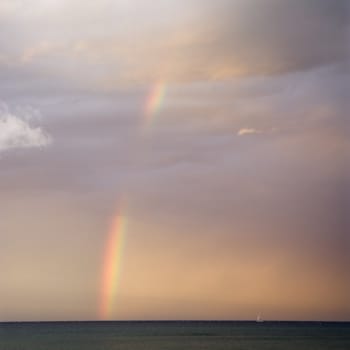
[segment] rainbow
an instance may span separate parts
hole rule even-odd
[[[121,265],[123,249],[127,226],[127,220],[120,209],[114,217],[112,224],[107,236],[103,259],[103,263],[101,285],[101,291],[99,303],[99,318],[102,320],[106,320],[110,318],[119,283],[121,271]],[[163,103],[166,90],[166,84],[160,80],[154,84],[145,102],[143,114],[145,118],[144,126],[148,126],[152,124]]]
[[[166,86],[165,82],[161,81],[159,81],[154,84],[147,98],[144,109],[145,121],[145,125],[149,125],[153,122],[155,117],[159,111],[163,103],[166,90]]]
[[[99,315],[101,320],[109,319],[115,298],[120,277],[122,253],[125,239],[127,224],[127,219],[118,212],[115,216],[107,236],[104,258],[102,276],[100,303]]]

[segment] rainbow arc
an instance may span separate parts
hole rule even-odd
[[[101,291],[99,307],[99,316],[101,320],[105,320],[110,319],[120,280],[122,258],[127,229],[127,210],[121,203],[119,208],[114,216],[109,232],[108,232],[104,250],[101,284]],[[143,111],[144,121],[144,126],[148,127],[153,124],[158,113],[163,103],[166,90],[166,85],[164,81],[159,80],[153,85],[144,105]]]

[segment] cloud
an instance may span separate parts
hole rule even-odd
[[[192,0],[190,8],[194,10],[187,22],[173,26],[167,26],[160,31],[151,31],[152,25],[143,32],[130,36],[130,40],[124,40],[114,35],[110,38],[87,40],[85,50],[81,54],[112,67],[118,63],[120,70],[108,75],[106,80],[115,85],[120,81],[128,81],[147,82],[159,79],[171,81],[222,80],[240,76],[275,75],[308,70],[322,66],[341,62],[347,59],[347,13],[346,3],[342,0],[333,3],[323,0],[305,2],[300,0],[292,1],[263,0],[233,1],[218,0],[214,5],[209,1],[199,2]],[[324,42],[330,43],[325,48]],[[318,40],[322,37],[323,41]]]
[[[47,78],[53,80],[55,88],[67,82],[71,85],[104,89],[110,89],[125,84],[151,83],[159,79],[169,82],[180,82],[230,79],[234,77],[279,75],[294,72],[304,71],[327,65],[338,64],[347,59],[348,12],[348,2],[344,0],[331,1],[327,0],[283,0],[219,0],[214,2],[207,0],[150,1],[141,2],[137,5],[120,0],[107,0],[86,5],[82,0],[37,2],[34,7],[28,2],[4,2],[0,36],[0,63],[3,67],[1,75],[11,74],[13,81],[17,79],[23,84],[33,73],[35,81]],[[159,18],[154,13],[163,13]],[[84,16],[80,15],[84,7]]]
[[[51,136],[46,133],[42,128],[38,127],[31,126],[28,119],[29,118],[21,117],[15,115],[5,108],[6,109],[0,110],[0,152],[11,149],[41,147],[49,145],[52,141]]]
[[[326,0],[312,0],[308,1],[298,0],[264,0],[232,1],[222,0],[214,5],[209,5],[205,23],[203,31],[207,33],[205,41],[201,46],[197,46],[198,53],[202,53],[203,61],[210,70],[212,77],[223,78],[234,75],[260,75],[281,74],[290,72],[301,71],[345,60],[348,54],[346,42],[347,38],[348,12],[347,1],[341,0],[334,2]],[[325,41],[331,44],[327,48],[323,45]]]
[[[237,133],[238,136],[241,136],[253,134],[260,134],[261,132],[262,131],[252,128],[244,128],[240,129]]]
[[[37,44],[36,45],[25,50],[24,51],[20,59],[22,63],[28,63],[39,57],[40,57],[54,53],[61,48],[56,45],[47,41],[42,41]]]
[[[43,301],[41,315],[33,310],[32,317],[68,318],[72,317],[93,318],[98,271],[103,237],[120,192],[131,192],[129,237],[127,250],[121,296],[146,295],[130,312],[127,301],[122,298],[120,317],[138,318],[145,317],[143,310],[151,304],[154,310],[160,307],[145,299],[156,292],[148,285],[158,285],[170,275],[175,277],[159,292],[168,301],[180,294],[189,304],[199,296],[198,309],[207,310],[209,304],[216,311],[221,304],[224,312],[208,313],[207,318],[237,317],[237,308],[242,307],[242,318],[250,315],[244,293],[250,292],[249,304],[283,310],[280,294],[287,305],[294,288],[287,283],[291,279],[307,285],[293,303],[293,310],[311,304],[311,311],[299,310],[295,317],[316,317],[314,313],[339,306],[339,317],[349,318],[344,283],[350,284],[345,266],[349,265],[347,247],[349,227],[346,215],[349,178],[345,170],[350,154],[343,144],[348,141],[343,122],[347,124],[341,98],[346,102],[346,77],[324,66],[323,70],[314,70],[291,75],[236,79],[232,82],[209,82],[168,87],[165,102],[147,137],[139,137],[140,111],[148,91],[123,91],[111,94],[73,93],[68,90],[63,95],[52,89],[37,97],[40,85],[36,79],[26,81],[25,101],[15,100],[14,104],[29,104],[38,106],[44,115],[48,115],[47,124],[58,144],[47,152],[28,152],[26,157],[4,157],[1,164],[0,181],[0,208],[8,220],[0,220],[2,254],[0,267],[5,292],[8,296],[0,306],[14,319],[17,313],[23,318],[29,304],[17,305],[16,291],[31,288],[28,294]],[[52,284],[52,271],[58,268],[66,273],[69,282],[58,291],[60,302],[52,309],[52,294],[47,292]],[[253,128],[273,137],[233,137],[239,130]],[[83,295],[82,310],[62,310],[62,305],[73,304]],[[186,317],[186,308],[177,305],[176,310],[168,313],[168,317]],[[76,252],[82,250],[89,256],[87,268]],[[223,295],[221,291],[230,290],[242,285],[233,301],[229,292]],[[33,272],[35,285],[23,283],[27,274]],[[318,290],[325,291],[315,304],[309,303]],[[143,277],[138,271],[139,261],[147,261]],[[44,259],[48,270],[41,274],[35,274]],[[324,271],[322,280],[312,279],[320,270]],[[16,272],[12,267],[17,256],[21,258]],[[208,286],[208,293],[202,293],[208,279],[215,282]],[[255,294],[256,277],[261,287]],[[58,248],[47,256],[41,252],[51,252],[53,246]],[[178,265],[179,251],[184,265]],[[27,232],[31,232],[31,240],[26,239]],[[158,316],[149,311],[149,318]],[[281,294],[280,285],[287,286]],[[331,318],[325,311],[324,318]]]

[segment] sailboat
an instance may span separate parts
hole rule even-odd
[[[260,314],[258,314],[256,320],[256,322],[260,323],[263,322],[263,319],[262,319]]]

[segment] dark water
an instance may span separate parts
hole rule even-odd
[[[321,350],[325,349],[340,350],[350,350],[350,323],[288,322],[197,322],[65,322],[43,323],[0,323],[0,350],[20,350],[24,349],[33,350],[134,350],[212,349],[223,350],[272,350],[276,349],[291,350]]]

